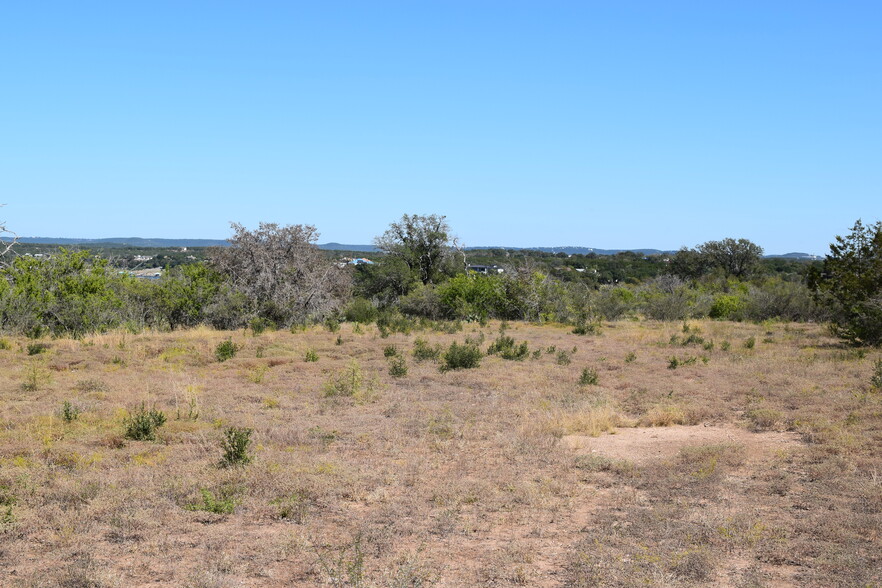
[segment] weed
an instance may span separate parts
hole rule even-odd
[[[304,358],[304,362],[318,362],[319,357],[315,349],[311,348],[307,348]]]
[[[720,349],[723,351],[727,351],[731,348],[731,344],[729,341],[725,340],[720,343]]]
[[[0,350],[8,350],[12,348],[11,344],[8,340],[4,338],[0,338]]]
[[[342,346],[344,341],[343,340],[341,335],[338,335],[335,341],[335,345],[340,346]]]
[[[626,362],[624,363],[631,363],[635,361],[637,356],[635,352],[629,352],[625,357],[624,361]]]
[[[590,323],[583,321],[579,321],[576,325],[572,331],[573,334],[580,335],[597,335],[601,334],[601,328],[600,324],[594,322]]]
[[[552,346],[548,346],[545,350],[546,354],[552,354],[556,352],[557,350],[555,345],[550,345]]]
[[[745,340],[742,346],[746,349],[753,349],[755,346],[756,340],[754,336],[752,336]]]
[[[108,390],[108,386],[104,381],[96,379],[87,379],[78,381],[75,387],[78,391],[86,393],[91,392],[105,392]]]
[[[414,342],[413,353],[414,358],[419,362],[428,360],[435,361],[439,359],[441,353],[441,349],[440,345],[430,346],[427,341],[421,338],[417,338]]]
[[[402,377],[406,376],[408,372],[408,368],[404,356],[396,356],[390,359],[389,366],[389,372],[391,376],[396,377]]]
[[[274,321],[264,318],[259,317],[252,320],[249,325],[252,331],[252,336],[258,336],[267,331],[273,331],[277,329],[277,325]]]
[[[338,319],[332,318],[328,318],[325,322],[325,327],[329,332],[333,333],[337,333],[340,328],[340,323]]]
[[[571,362],[571,357],[569,353],[564,350],[557,351],[556,362],[559,365],[569,365]]]
[[[60,412],[62,420],[67,423],[70,423],[77,419],[80,413],[80,409],[72,404],[69,400],[65,400],[62,405],[61,411]]]
[[[443,363],[440,369],[444,372],[452,370],[478,368],[483,355],[477,345],[468,343],[460,344],[453,342],[443,356]]]
[[[543,352],[539,349],[537,349],[532,352],[532,358],[533,360],[537,360],[541,358],[541,353]]]
[[[877,389],[882,389],[882,358],[876,360],[874,364],[874,368],[870,380],[872,386]]]
[[[757,408],[747,412],[745,415],[750,422],[750,429],[755,432],[770,430],[779,422],[783,419],[783,414],[777,410],[765,408]]]
[[[300,524],[305,523],[313,501],[307,494],[300,492],[295,492],[288,496],[274,500],[270,503],[277,507],[277,514],[278,518]]]
[[[186,396],[185,400],[187,408],[186,416],[183,416],[179,406],[176,409],[176,420],[190,420],[194,421],[198,420],[199,412],[197,392],[197,387],[188,385],[186,388]],[[177,403],[177,396],[176,398],[176,405]]]
[[[582,371],[579,380],[579,386],[598,385],[598,376],[597,371],[591,368],[586,367]]]
[[[525,359],[529,354],[528,343],[525,341],[517,345],[512,337],[501,335],[489,347],[487,351],[488,355],[498,354],[502,359],[521,361]]]
[[[331,377],[324,385],[324,397],[334,397],[338,396],[351,397],[358,395],[360,393],[363,380],[363,376],[360,366],[357,361],[353,360],[343,372],[335,377]]]
[[[329,557],[327,553],[323,554],[316,548],[318,563],[328,577],[329,583],[336,588],[342,588],[348,586],[359,587],[364,586],[364,566],[365,556],[361,544],[361,535],[357,535],[351,546],[345,546],[340,549],[334,558]]]
[[[260,365],[254,367],[250,369],[247,375],[248,379],[253,383],[258,384],[262,382],[269,368],[268,366],[264,365]]]
[[[143,402],[141,406],[127,417],[124,422],[125,430],[124,437],[133,440],[139,440],[154,441],[156,437],[156,430],[166,422],[166,417],[164,413],[154,408],[147,410]]]
[[[668,369],[672,370],[676,369],[681,366],[690,365],[697,363],[698,358],[694,356],[689,356],[682,358],[677,358],[676,356],[672,356],[668,363]]]
[[[41,385],[49,382],[49,374],[42,366],[35,361],[31,361],[24,369],[24,380],[21,386],[24,391],[30,392],[37,391],[41,386]]]
[[[223,362],[233,358],[236,355],[240,348],[237,344],[228,339],[216,345],[215,352],[215,356],[218,362]]]
[[[263,358],[264,357],[266,348],[262,345],[261,345],[256,348],[255,357],[259,359]]]
[[[40,342],[35,342],[27,345],[27,355],[31,356],[40,354],[45,352],[50,348],[47,344]]]
[[[220,498],[216,497],[213,493],[206,489],[199,490],[203,501],[188,505],[185,508],[192,511],[203,511],[218,514],[233,514],[235,507],[235,502],[232,497]]]
[[[385,346],[383,351],[384,357],[389,358],[394,357],[398,355],[398,349],[393,345]]]
[[[244,465],[250,463],[252,459],[249,454],[249,449],[251,442],[252,429],[248,428],[228,427],[224,432],[224,436],[221,442],[221,447],[223,454],[219,466],[222,467],[228,467]]]
[[[711,351],[713,350],[715,345],[713,341],[712,340],[710,341],[706,341],[703,345],[703,349],[707,351]]]

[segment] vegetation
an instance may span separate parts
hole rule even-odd
[[[127,416],[124,422],[125,431],[124,436],[129,439],[135,440],[156,441],[156,430],[166,423],[166,417],[164,413],[154,408],[147,409],[143,402],[139,408],[135,409],[132,413]]]
[[[221,443],[222,457],[220,463],[221,467],[228,467],[244,465],[250,463],[252,459],[249,453],[251,442],[252,429],[248,428],[230,427],[224,430],[224,436]]]

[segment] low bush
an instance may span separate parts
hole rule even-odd
[[[431,346],[425,339],[418,338],[414,341],[413,354],[414,358],[418,361],[437,361],[439,358],[441,353],[441,349],[440,345]]]
[[[453,342],[443,356],[443,362],[441,367],[441,371],[445,371],[476,368],[480,366],[480,361],[483,355],[477,345],[468,343],[460,344]]]
[[[391,358],[389,365],[389,372],[391,376],[396,377],[402,377],[406,376],[408,372],[408,368],[404,357],[400,356],[395,356]]]
[[[154,408],[147,410],[144,403],[124,420],[125,431],[124,435],[127,439],[153,441],[156,439],[156,430],[166,422],[166,417],[164,413]]]
[[[499,355],[502,359],[521,361],[525,359],[529,354],[528,343],[524,341],[517,345],[512,337],[501,335],[488,347],[487,355]]]
[[[224,431],[224,436],[221,442],[222,456],[219,466],[224,467],[228,467],[244,465],[250,463],[252,459],[249,453],[249,448],[251,444],[251,439],[252,429],[248,428],[230,427]]]
[[[594,385],[598,385],[598,375],[596,370],[591,368],[586,367],[582,371],[579,381],[580,386]]]
[[[228,339],[218,344],[215,349],[215,356],[218,362],[223,362],[233,358],[236,355],[240,348],[237,344]]]

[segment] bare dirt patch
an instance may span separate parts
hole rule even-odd
[[[732,425],[712,426],[697,425],[691,426],[652,427],[646,428],[619,428],[612,434],[606,434],[596,437],[581,435],[567,435],[562,438],[564,445],[580,453],[595,453],[609,458],[625,460],[638,464],[673,458],[685,447],[726,443],[732,443],[744,446],[747,455],[771,454],[777,450],[796,446],[799,442],[798,434],[788,432],[766,432],[754,433]]]

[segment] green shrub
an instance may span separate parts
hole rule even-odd
[[[143,402],[140,407],[126,418],[124,422],[125,430],[124,436],[129,439],[136,440],[144,440],[151,441],[155,440],[156,430],[166,422],[166,417],[162,411],[152,408],[148,411]]]
[[[187,510],[196,511],[203,511],[218,514],[233,514],[235,507],[235,502],[232,497],[220,498],[216,498],[213,493],[205,489],[200,490],[202,497],[202,502],[189,505],[185,507]]]
[[[632,352],[629,352],[625,357],[624,361],[626,362],[624,363],[631,363],[635,361],[637,356],[636,357],[636,353]]]
[[[11,349],[12,345],[11,344],[8,340],[4,338],[0,338],[0,350],[7,350]]]
[[[882,359],[877,359],[874,365],[874,369],[870,381],[873,386],[878,389],[882,389]]]
[[[751,336],[743,343],[743,347],[746,349],[753,349],[755,346],[755,341],[756,343],[755,337]]]
[[[512,337],[501,335],[489,347],[487,351],[487,355],[492,355],[497,354],[504,359],[520,361],[525,359],[529,354],[528,343],[525,341],[517,345]]]
[[[591,368],[586,367],[582,371],[579,381],[579,386],[594,385],[598,385],[598,375],[596,370]]]
[[[344,310],[343,315],[346,321],[364,324],[369,324],[375,321],[379,313],[377,309],[370,300],[363,298],[354,298]]]
[[[391,376],[396,377],[402,377],[406,376],[408,372],[408,368],[405,360],[403,356],[395,356],[391,358],[389,365],[389,372]]]
[[[237,344],[228,339],[218,344],[215,349],[215,356],[218,362],[224,362],[234,357],[240,348]]]
[[[441,371],[476,368],[480,366],[480,361],[483,355],[479,348],[475,345],[470,343],[460,344],[453,342],[443,356],[443,362],[441,367]]]
[[[40,354],[45,352],[50,348],[47,344],[40,342],[35,342],[27,345],[27,355],[31,356]]]
[[[731,348],[731,344],[729,341],[725,340],[723,341],[722,341],[720,345],[720,349],[723,351],[727,351]]]
[[[317,362],[319,359],[317,352],[312,348],[307,348],[304,357],[304,362]]]
[[[712,304],[708,314],[712,318],[722,320],[742,320],[746,304],[739,296],[723,294],[717,296]]]
[[[62,405],[61,412],[60,410],[61,417],[66,423],[70,423],[77,419],[80,413],[80,409],[72,404],[70,401],[65,400]]]
[[[252,429],[248,428],[229,427],[224,432],[224,437],[221,442],[222,456],[219,466],[224,467],[229,467],[243,465],[250,463],[252,459],[249,454],[249,449],[251,442]]]
[[[571,362],[571,358],[569,353],[565,350],[561,350],[557,352],[556,359],[556,363],[559,365],[569,365]]]
[[[257,336],[266,331],[273,331],[277,329],[277,324],[273,321],[269,319],[261,317],[253,319],[250,323],[250,327],[254,336]]]
[[[398,352],[397,348],[393,345],[389,345],[389,346],[384,347],[384,357],[388,358],[397,356]]]
[[[439,359],[441,353],[441,349],[440,345],[430,346],[427,341],[421,338],[417,338],[414,342],[413,353],[414,358],[419,362],[428,360],[435,361]]]
[[[324,385],[324,393],[325,397],[335,397],[339,396],[352,397],[360,393],[363,380],[361,368],[357,361],[353,360],[346,369],[342,373],[330,378]]]

